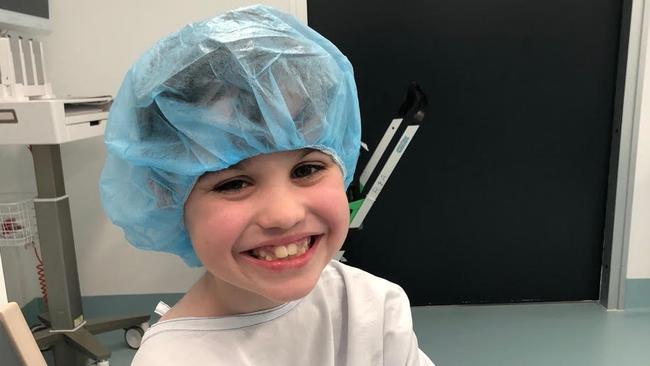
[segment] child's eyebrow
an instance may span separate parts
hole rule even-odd
[[[245,170],[250,163],[250,159],[246,159],[241,161],[226,168],[222,170],[214,172],[207,172],[204,176],[213,176],[225,172],[229,170]],[[316,149],[306,148],[307,149],[302,149],[301,154],[297,155],[296,160],[299,160],[310,154],[316,152],[320,152]]]
[[[249,165],[250,161],[251,160],[247,159],[239,162],[230,166],[223,170],[234,169],[243,170]],[[301,154],[300,154],[296,156],[296,160],[299,160],[310,154],[314,152],[318,152],[320,151],[316,149],[306,148],[305,149],[301,149]]]

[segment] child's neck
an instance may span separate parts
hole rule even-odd
[[[210,317],[225,316],[248,313],[268,309],[283,304],[264,298],[259,295],[234,286],[222,280],[215,278],[211,273],[206,272],[190,289],[186,294],[169,312],[165,314],[161,320],[169,320],[174,318],[187,317]]]

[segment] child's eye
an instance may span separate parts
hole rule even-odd
[[[324,167],[320,165],[312,164],[304,164],[295,168],[292,173],[292,177],[300,179],[309,177],[324,169]]]
[[[214,189],[215,191],[220,192],[236,192],[249,186],[250,185],[249,183],[245,181],[240,179],[235,179],[237,180],[233,180],[217,185]]]

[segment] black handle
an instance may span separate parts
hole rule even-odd
[[[406,96],[398,112],[398,117],[403,118],[408,124],[421,124],[425,115],[425,110],[428,104],[426,95],[425,94],[416,82],[411,82],[408,88]]]

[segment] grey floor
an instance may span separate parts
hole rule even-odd
[[[430,356],[437,366],[562,366],[566,365],[611,366],[650,366],[650,310],[630,310],[622,312],[608,312],[595,303],[564,303],[560,304],[530,304],[516,305],[419,307],[413,308],[414,327],[422,350]],[[128,366],[135,352],[124,345],[122,330],[100,335],[100,340],[113,351],[110,366]]]
[[[609,312],[595,303],[537,304],[482,306],[419,307],[413,309],[414,326],[422,349],[430,356],[437,366],[465,366],[470,365],[493,366],[563,366],[567,365],[612,366],[650,366],[650,310]]]

